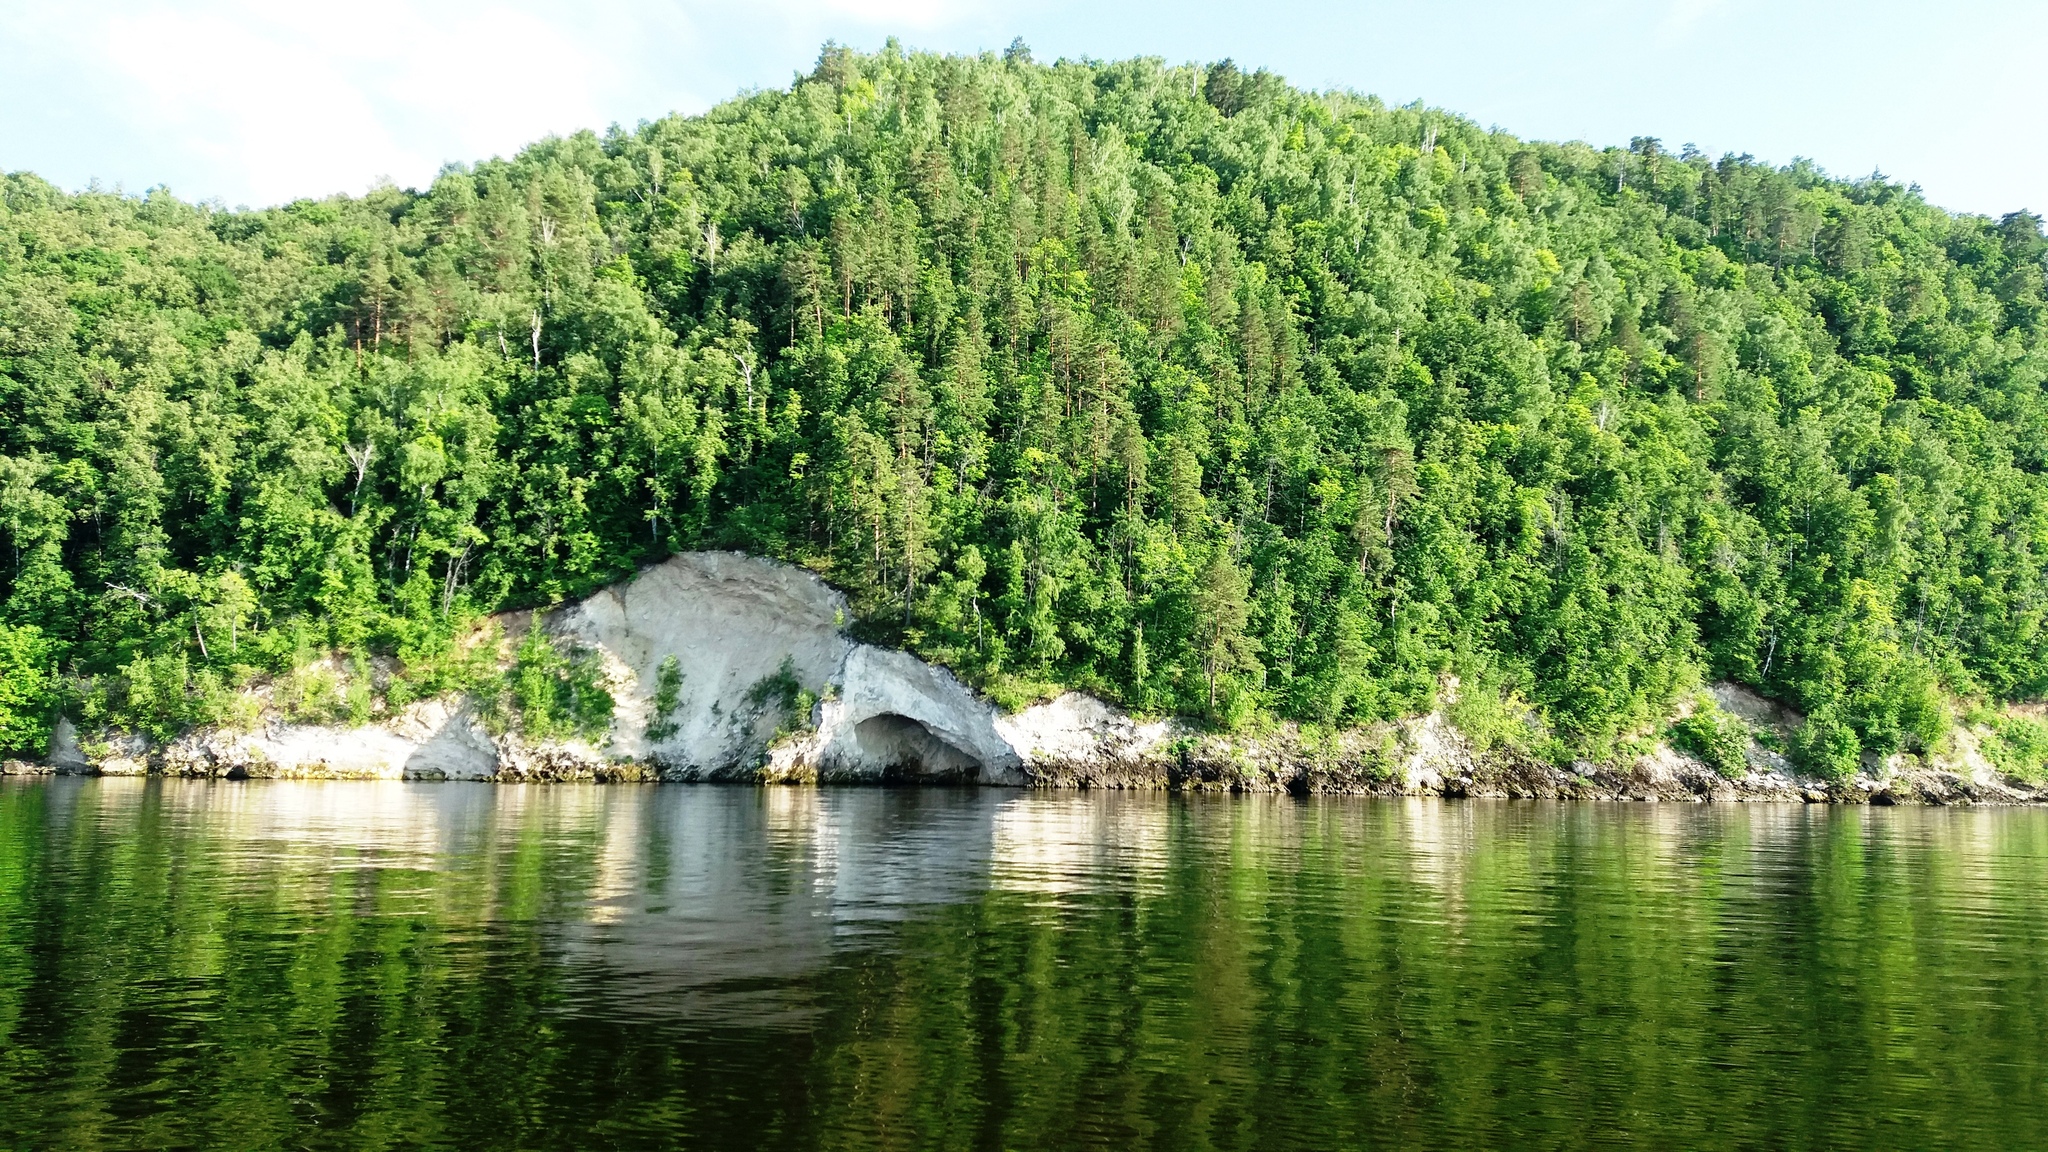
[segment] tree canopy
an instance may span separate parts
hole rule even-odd
[[[1736,679],[1812,714],[1829,755],[1932,747],[1957,700],[2031,700],[2048,686],[2043,560],[2048,538],[2044,250],[2038,218],[1951,215],[1881,176],[1852,181],[1636,139],[1626,149],[1526,142],[1438,110],[1294,89],[1269,73],[1201,66],[911,54],[892,46],[868,56],[829,45],[808,77],[689,116],[539,142],[511,159],[447,167],[433,184],[247,211],[4,177],[0,213],[0,739],[33,751],[54,709],[159,732],[217,717],[237,684],[290,673],[320,652],[392,659],[401,695],[438,690],[453,637],[480,613],[573,598],[680,549],[732,547],[808,565],[850,594],[869,633],[945,663],[1004,700],[1078,687],[1143,711],[1349,725],[1432,707],[1445,673],[1520,698],[1561,740],[1592,747],[1646,721],[1702,677]]]

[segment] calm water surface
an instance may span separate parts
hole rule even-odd
[[[0,780],[0,1148],[1822,1148],[2023,1148],[2048,1144],[2048,812],[1225,798],[976,791]]]

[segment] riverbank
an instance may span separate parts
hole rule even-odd
[[[1540,758],[1513,739],[1476,740],[1457,724],[1459,683],[1446,677],[1437,712],[1335,733],[1282,722],[1224,734],[1185,720],[1139,718],[1077,691],[1013,711],[1000,708],[937,665],[851,638],[846,598],[808,571],[739,553],[683,553],[595,595],[544,614],[491,620],[474,639],[489,679],[474,687],[392,707],[389,669],[313,666],[287,691],[274,682],[244,688],[239,723],[201,726],[164,741],[114,729],[85,732],[61,718],[45,763],[7,762],[2,772],[197,778],[374,779],[583,782],[933,783],[1017,787],[1649,801],[2006,804],[2048,802],[2048,788],[2006,776],[1979,750],[1984,732],[1959,725],[1941,755],[1865,760],[1864,771],[1842,780],[1801,774],[1781,753],[1803,718],[1734,684],[1719,684],[1685,702],[1680,715],[1704,714],[1726,733],[1717,766],[1677,748],[1660,727],[1593,759]],[[567,723],[536,725],[532,705],[506,699],[534,666],[585,701]],[[308,682],[332,704],[307,715]]]
[[[1749,772],[1730,777],[1663,744],[1630,759],[1556,765],[1511,746],[1480,750],[1438,713],[1372,729],[1318,736],[1284,725],[1250,737],[1144,729],[1097,702],[1079,696],[1058,700],[1037,718],[1060,717],[1068,746],[1036,746],[1011,778],[992,782],[929,775],[902,765],[880,773],[807,769],[790,749],[765,749],[759,763],[711,769],[598,755],[587,749],[528,749],[515,739],[477,740],[476,772],[449,773],[444,767],[366,764],[360,754],[388,733],[273,725],[251,732],[208,730],[157,747],[136,738],[100,744],[93,757],[72,737],[73,758],[55,762],[0,761],[0,776],[85,776],[241,779],[481,781],[503,783],[635,783],[720,782],[772,785],[977,784],[1043,789],[1646,802],[2003,805],[2048,804],[2048,789],[2002,776],[1978,754],[1966,732],[1951,755],[1937,764],[1902,756],[1841,781],[1799,774],[1780,756],[1753,744]],[[293,760],[250,754],[264,748],[310,748],[323,741],[324,754]]]

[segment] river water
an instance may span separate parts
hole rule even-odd
[[[2019,1148],[2048,1146],[2048,811],[1298,799],[962,790],[59,780],[0,782],[0,1148],[1695,1148]]]

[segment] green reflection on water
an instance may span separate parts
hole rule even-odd
[[[1409,802],[936,791],[61,781],[0,784],[0,1148],[1120,1147],[2015,1148],[2046,1142],[2048,812]]]

